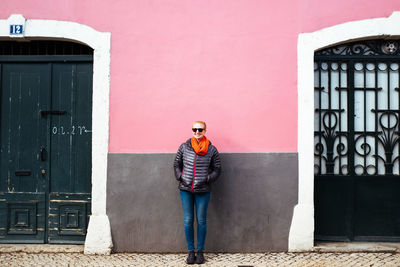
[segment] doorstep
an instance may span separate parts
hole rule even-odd
[[[71,245],[49,244],[0,244],[0,253],[14,253],[18,252],[33,253],[83,253],[84,249],[84,245]]]
[[[344,253],[349,252],[347,253],[356,252],[383,252],[400,253],[400,243],[388,242],[319,242],[314,245],[313,251],[318,252],[329,252]]]

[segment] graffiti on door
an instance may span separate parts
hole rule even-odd
[[[52,134],[55,135],[82,135],[90,133],[92,133],[92,130],[88,130],[86,126],[80,125],[74,125],[70,126],[53,126],[52,129]]]

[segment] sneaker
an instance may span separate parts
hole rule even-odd
[[[196,264],[203,264],[205,262],[204,255],[203,251],[198,251],[196,257]]]
[[[189,252],[186,262],[188,264],[194,264],[196,260],[195,254],[194,251],[189,251]]]

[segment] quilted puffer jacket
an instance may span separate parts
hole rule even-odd
[[[191,139],[189,139],[179,147],[179,148],[174,161],[174,166],[175,176],[179,183],[179,189],[195,193],[206,192],[210,192],[211,188],[211,183],[215,181],[219,177],[221,170],[221,164],[218,150],[210,142],[208,150],[206,155],[197,155],[191,145]]]

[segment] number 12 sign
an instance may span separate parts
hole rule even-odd
[[[10,25],[10,35],[19,35],[23,33],[23,25]]]

